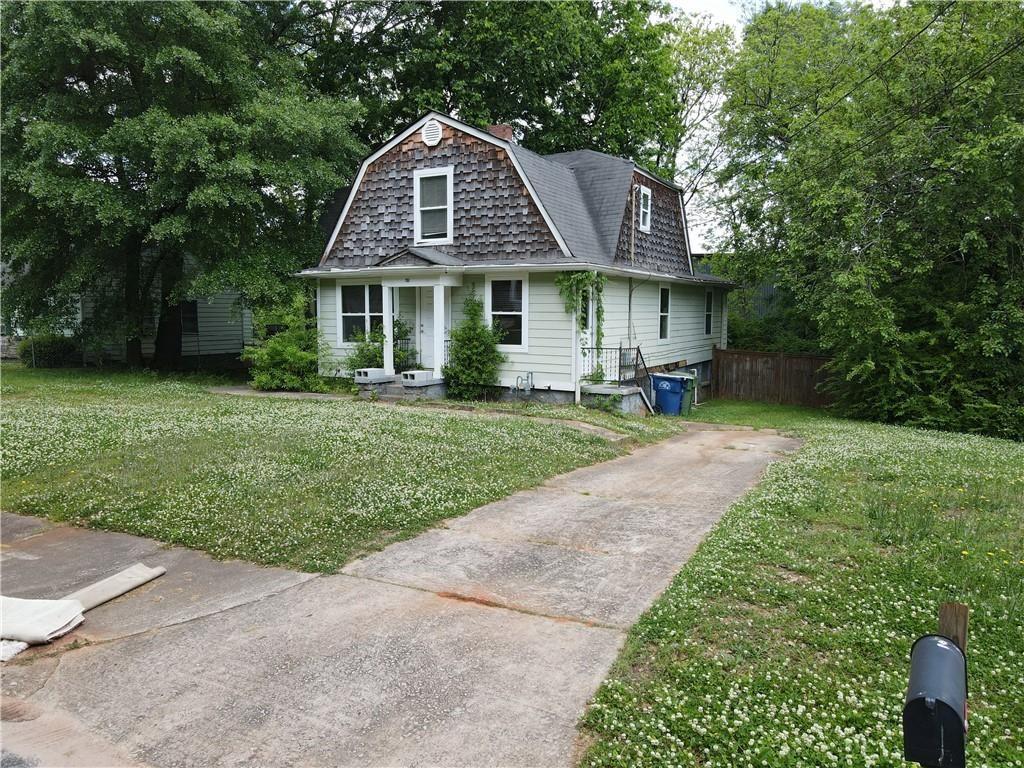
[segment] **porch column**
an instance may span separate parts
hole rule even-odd
[[[383,349],[383,363],[386,375],[392,376],[395,375],[393,334],[392,288],[386,285],[382,287],[382,301],[383,323],[384,338]]]
[[[445,317],[444,298],[445,286],[439,283],[433,286],[433,342],[434,378],[441,378],[444,352],[444,333]]]

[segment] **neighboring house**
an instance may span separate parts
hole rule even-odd
[[[635,351],[648,368],[709,367],[714,345],[725,345],[727,282],[711,275],[694,273],[690,257],[681,190],[627,160],[588,150],[540,156],[515,144],[508,125],[482,131],[443,114],[429,113],[380,147],[363,162],[318,265],[299,274],[317,281],[317,319],[334,360],[343,360],[357,335],[379,324],[386,330],[384,378],[394,375],[392,318],[400,318],[414,328],[410,343],[419,351],[420,365],[440,381],[450,329],[461,320],[464,297],[474,291],[484,302],[488,319],[505,329],[500,384],[550,392],[553,399],[577,398],[581,384],[593,380],[596,362],[625,359],[620,350]],[[593,317],[588,318],[588,331],[580,332],[554,281],[558,273],[585,270],[606,274],[602,350],[595,349]],[[336,375],[347,373],[328,360],[324,369]],[[618,371],[604,370],[604,379],[628,378]]]
[[[251,310],[239,304],[239,293],[223,292],[212,296],[183,301],[181,305],[181,368],[198,367],[232,367],[240,364],[240,354],[245,346],[253,343],[253,322]],[[89,322],[95,312],[95,301],[86,295],[80,302],[79,326],[86,346],[86,362],[99,362],[96,346],[89,343]],[[154,353],[158,318],[154,315],[147,319],[142,340],[142,356],[149,359]],[[123,362],[126,357],[126,341],[102,344],[101,358],[106,362]]]

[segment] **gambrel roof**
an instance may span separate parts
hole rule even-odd
[[[485,262],[489,264],[564,264],[567,270],[583,266],[633,268],[704,282],[706,277],[692,274],[681,189],[656,177],[629,160],[586,149],[543,156],[441,113],[429,112],[384,144],[364,161],[339,215],[317,270],[418,264],[451,265]],[[397,146],[409,157],[409,138],[430,120],[435,120],[493,154],[497,150],[507,170],[504,189],[492,192],[484,179],[494,164],[493,158],[467,167],[459,183],[477,206],[491,205],[491,215],[477,216],[464,244],[413,247],[412,238],[378,221],[401,221],[404,202],[395,200],[395,185],[406,183],[406,174],[393,168],[385,172],[377,161]],[[539,248],[536,235],[527,235],[517,220],[501,219],[492,197],[509,194],[510,172],[529,199],[537,227],[542,228],[549,244]],[[655,189],[661,232],[644,236],[640,245],[630,230],[631,198],[637,184]],[[365,214],[347,227],[345,245],[336,242],[368,171],[376,180],[364,193],[374,197],[370,208],[379,213],[376,217]],[[374,240],[374,231],[380,232],[379,242]]]

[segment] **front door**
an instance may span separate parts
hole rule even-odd
[[[434,333],[433,310],[433,287],[418,287],[417,316],[417,347],[420,363],[422,369],[432,369],[434,365],[434,350],[433,337]]]

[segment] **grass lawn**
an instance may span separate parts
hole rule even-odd
[[[497,419],[426,409],[399,408],[353,400],[299,401],[214,395],[204,391],[211,379],[115,372],[34,370],[6,364],[2,367],[1,472],[4,510],[137,534],[208,551],[217,555],[329,573],[361,553],[414,534],[444,518],[455,516],[571,469],[613,457],[624,448],[571,428],[515,417]]]
[[[560,405],[526,401],[469,402],[459,401],[436,401],[426,404],[409,401],[399,404],[409,407],[451,408],[496,413],[512,414],[535,418],[556,419],[581,422],[608,429],[626,436],[632,442],[643,445],[660,441],[684,431],[685,427],[678,418],[663,416],[638,417],[570,404]]]
[[[804,448],[791,459],[771,465],[760,487],[735,504],[662,596],[632,629],[620,658],[583,721],[584,734],[593,741],[583,765],[716,766],[903,766],[901,718],[910,644],[919,635],[936,631],[938,605],[945,600],[965,601],[971,608],[968,648],[970,683],[969,766],[1023,766],[1024,756],[1024,445],[1003,440],[844,421],[810,410],[741,403],[711,403],[696,410],[698,420],[780,428],[807,438]]]

